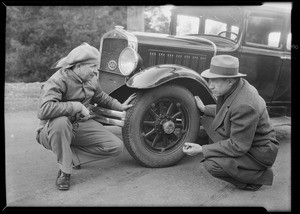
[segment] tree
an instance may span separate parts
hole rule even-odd
[[[69,7],[59,6],[7,6],[6,33],[6,54],[5,81],[9,82],[20,81],[29,82],[40,81],[44,81],[50,77],[54,71],[49,69],[55,62],[66,55],[70,50],[84,42],[86,42],[95,47],[99,47],[101,36],[116,25],[122,25],[126,27],[126,6],[102,6],[96,7],[84,6],[86,7],[78,6]]]
[[[5,82],[25,82],[46,81],[55,71],[49,69],[56,61],[65,56],[75,47],[85,42],[99,49],[101,36],[118,24],[126,28],[127,12],[127,6],[30,6],[8,6],[6,20],[6,51]],[[145,30],[149,32],[162,33],[168,33],[169,25],[169,18],[162,13],[161,7],[155,6],[147,6],[145,9]]]
[[[170,22],[169,18],[164,15],[161,9],[161,7],[157,6],[146,6],[145,9],[145,31],[148,32],[159,33],[163,33],[167,34],[169,32],[169,28]]]

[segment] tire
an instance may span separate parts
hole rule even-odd
[[[122,134],[125,147],[133,158],[139,163],[144,166],[151,167],[165,167],[173,165],[182,159],[185,155],[182,150],[184,142],[195,142],[198,136],[200,115],[191,92],[182,86],[174,85],[165,85],[143,92],[138,90],[136,98],[132,101],[133,105],[126,113],[125,124],[122,130]]]

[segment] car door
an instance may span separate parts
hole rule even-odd
[[[285,54],[284,49],[284,31],[286,23],[286,15],[277,12],[263,11],[249,11],[246,13],[245,26],[245,32],[244,30],[242,45],[240,51],[240,72],[247,74],[246,78],[258,91],[260,95],[264,98],[267,103],[271,103],[274,95],[277,89],[277,83],[280,76],[280,72]]]
[[[280,76],[278,79],[276,91],[275,91],[272,103],[277,104],[290,104],[291,102],[291,34],[290,27],[287,34],[287,37],[285,45],[284,43],[285,49],[284,54],[282,57],[282,64],[281,69]]]

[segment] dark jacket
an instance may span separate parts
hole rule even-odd
[[[266,108],[266,104],[262,97],[258,94],[257,90],[244,79],[241,79],[238,85],[225,101],[216,115],[210,128],[216,133],[212,138],[214,144],[203,145],[203,154],[206,159],[210,158],[216,162],[230,175],[241,182],[271,185],[273,180],[273,173],[271,169],[277,155],[279,144],[275,136],[275,132],[270,123],[270,119]],[[216,111],[211,108],[205,108],[204,115],[212,114]]]

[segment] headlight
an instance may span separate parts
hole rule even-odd
[[[121,53],[119,57],[118,62],[119,69],[122,74],[126,76],[130,75],[136,68],[138,63],[138,55],[134,49],[130,47],[126,47]]]

